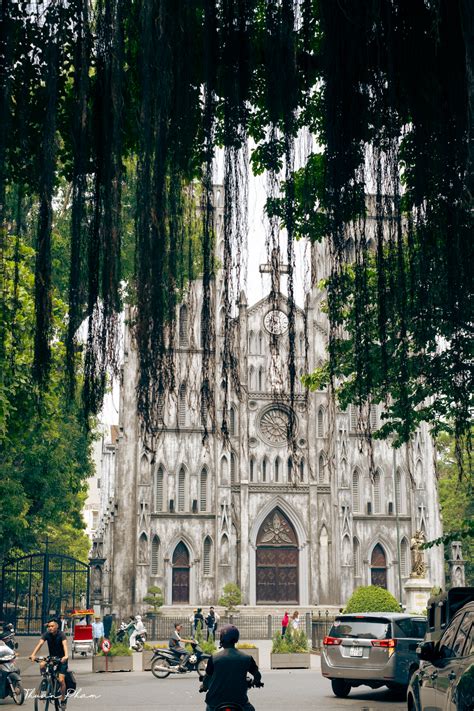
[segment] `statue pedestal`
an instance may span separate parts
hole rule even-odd
[[[405,604],[407,613],[426,614],[427,603],[431,593],[432,585],[430,581],[425,578],[419,578],[411,577],[404,585],[405,596],[404,603]]]

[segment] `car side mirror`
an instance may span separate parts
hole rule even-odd
[[[436,657],[435,650],[435,646],[433,642],[423,642],[418,646],[416,651],[419,658],[424,661],[433,661]]]

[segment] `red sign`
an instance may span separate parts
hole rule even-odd
[[[109,653],[111,646],[111,644],[109,640],[107,639],[105,639],[102,641],[101,648],[105,655],[106,655]]]

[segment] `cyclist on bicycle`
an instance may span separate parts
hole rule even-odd
[[[66,709],[66,689],[65,676],[68,666],[68,658],[67,639],[65,633],[59,630],[58,620],[54,619],[50,619],[47,624],[47,632],[43,634],[30,656],[31,661],[35,661],[37,653],[45,641],[47,642],[49,656],[59,658],[60,662],[57,668],[58,682],[59,680],[61,691],[61,707]],[[45,671],[46,661],[40,661],[40,671],[42,675]]]

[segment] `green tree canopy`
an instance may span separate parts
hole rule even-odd
[[[472,309],[472,115],[473,111],[472,4],[465,0],[379,0],[372,2],[321,0],[247,0],[240,2],[153,0],[57,0],[47,3],[3,3],[0,48],[0,254],[4,253],[14,233],[8,225],[22,222],[25,202],[34,202],[36,218],[34,373],[38,384],[46,383],[53,359],[54,338],[52,285],[56,282],[53,237],[58,188],[64,180],[70,187],[68,254],[68,326],[64,357],[73,390],[79,325],[88,316],[83,399],[87,413],[99,411],[108,369],[117,370],[117,314],[122,307],[122,257],[130,264],[130,242],[124,239],[124,188],[130,165],[136,165],[136,200],[125,200],[134,209],[134,277],[128,287],[136,307],[133,324],[139,359],[138,408],[149,434],[160,428],[156,413],[164,392],[174,388],[172,324],[187,264],[192,264],[189,203],[198,205],[200,256],[204,291],[201,402],[202,426],[207,430],[213,410],[212,386],[215,367],[215,334],[211,295],[214,272],[213,168],[217,145],[224,150],[224,344],[221,361],[224,394],[236,369],[232,312],[239,302],[231,287],[245,227],[246,154],[249,137],[254,143],[251,160],[254,172],[268,172],[268,251],[279,247],[278,230],[283,223],[288,236],[289,354],[288,397],[293,405],[296,378],[293,273],[293,241],[301,234],[313,241],[328,237],[332,274],[327,284],[330,325],[329,374],[332,384],[340,371],[340,349],[352,349],[345,361],[354,401],[364,406],[375,388],[392,409],[392,422],[402,440],[409,439],[419,419],[452,424],[458,448],[470,445]],[[301,169],[294,161],[299,137],[321,151],[304,153]],[[347,346],[341,344],[341,332],[353,326]],[[13,188],[18,198],[11,210],[6,195]],[[346,264],[354,263],[354,273],[348,284]],[[0,306],[3,317],[7,308],[3,294]],[[368,211],[366,193],[373,195]]]

